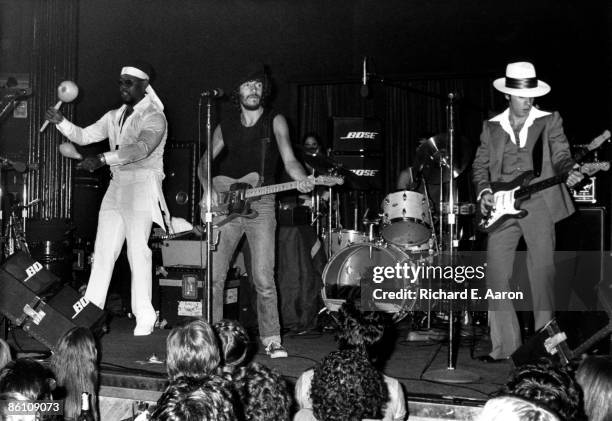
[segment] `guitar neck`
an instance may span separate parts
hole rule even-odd
[[[245,198],[249,198],[271,194],[281,192],[289,190],[296,189],[298,185],[298,181],[289,182],[260,187],[248,189],[245,194]]]
[[[535,193],[557,184],[563,183],[566,179],[568,177],[569,171],[558,175],[554,176],[533,184],[523,187],[516,191],[516,196],[518,197],[527,196]]]

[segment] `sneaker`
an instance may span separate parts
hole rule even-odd
[[[288,357],[288,354],[285,348],[279,343],[276,342],[272,342],[268,344],[265,349],[266,353],[269,357],[273,359],[278,358],[284,358]]]

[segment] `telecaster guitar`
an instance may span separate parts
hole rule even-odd
[[[533,178],[533,172],[527,172],[509,182],[501,183],[492,183],[492,187],[494,199],[494,205],[487,216],[482,216],[478,223],[478,227],[481,231],[490,232],[494,230],[501,224],[508,219],[513,218],[522,218],[526,216],[528,212],[520,208],[521,204],[533,194],[537,192],[561,183],[565,182],[570,171],[563,174],[548,178],[533,184],[528,184]],[[580,166],[579,171],[590,176],[599,171],[607,171],[610,167],[610,162],[599,162],[587,163]]]
[[[214,189],[219,195],[219,205],[212,208],[212,210],[217,216],[214,221],[214,225],[218,227],[238,217],[253,218],[257,216],[257,212],[250,208],[250,202],[261,196],[290,190],[297,189],[298,183],[297,181],[283,183],[259,187],[252,187],[259,184],[260,178],[258,173],[252,172],[239,179],[235,179],[227,176],[217,176],[213,178],[212,183]],[[331,186],[343,184],[344,180],[342,177],[334,176],[319,176],[314,179],[314,185],[320,185]],[[204,215],[205,209],[204,200],[201,203],[201,219],[205,220]]]

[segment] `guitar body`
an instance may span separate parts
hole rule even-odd
[[[524,218],[529,212],[520,208],[521,204],[530,196],[519,196],[517,193],[521,187],[528,185],[533,176],[532,172],[527,172],[509,182],[500,182],[492,183],[491,187],[493,191],[494,201],[494,205],[487,217],[482,215],[477,227],[482,231],[487,232],[493,231],[508,219],[517,219]]]
[[[212,182],[214,190],[219,194],[219,204],[214,211],[220,214],[230,215],[234,217],[243,217],[254,218],[258,214],[250,209],[250,203],[252,199],[246,198],[246,191],[251,188],[258,186],[260,182],[260,178],[257,173],[253,172],[238,179],[234,179],[226,176],[218,176],[214,177]]]

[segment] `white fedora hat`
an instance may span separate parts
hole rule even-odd
[[[497,79],[493,82],[493,86],[498,90],[502,92],[510,95],[526,97],[538,97],[546,94],[551,90],[550,86],[546,83],[537,79],[535,68],[532,63],[526,62],[515,62],[507,65],[505,77]]]

